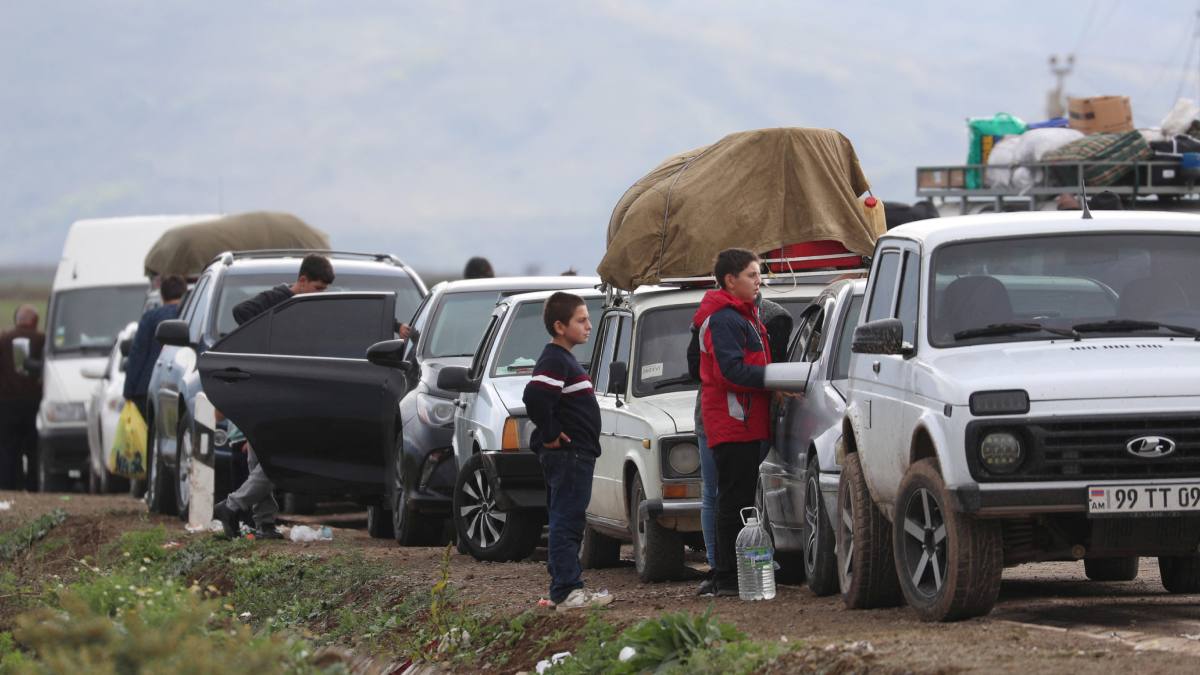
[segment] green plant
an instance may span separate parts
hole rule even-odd
[[[13,559],[45,536],[54,528],[61,524],[66,518],[66,512],[61,509],[56,509],[51,512],[37,518],[28,524],[0,534],[0,562],[6,562]]]
[[[614,629],[596,615],[591,616],[584,630],[584,639],[571,657],[549,670],[556,675],[587,675],[603,673],[688,672],[697,664],[705,664],[713,659],[713,654],[746,641],[745,635],[729,624],[718,621],[711,617],[711,609],[698,616],[681,613],[667,614],[655,619],[644,620],[613,637]],[[633,649],[633,656],[624,661],[619,660],[621,650],[627,647]],[[737,662],[730,662],[728,666],[737,666]]]

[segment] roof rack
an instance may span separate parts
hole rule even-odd
[[[260,258],[272,258],[290,255],[303,256],[311,254],[320,254],[328,257],[384,261],[399,265],[405,264],[393,254],[379,253],[368,253],[319,249],[255,249],[253,250],[227,251],[215,257],[210,263],[222,260],[227,266],[237,259]]]
[[[812,268],[811,263],[829,260],[842,259],[853,256],[859,259],[861,266],[853,267],[829,267],[817,269],[807,269],[777,272],[768,270],[763,276],[764,282],[769,284],[774,282],[785,281],[815,283],[830,283],[848,274],[868,272],[871,259],[867,256],[854,256],[854,254],[844,252],[831,254],[768,258],[759,261],[764,265],[780,265]],[[716,280],[710,275],[703,276],[666,278],[659,281],[660,285],[684,288],[693,288],[716,287]]]

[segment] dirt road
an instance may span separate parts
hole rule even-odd
[[[608,611],[611,619],[633,621],[669,611],[703,612],[712,605],[716,615],[759,639],[801,641],[818,645],[866,642],[857,648],[874,650],[877,663],[906,669],[941,672],[994,671],[1097,673],[1124,671],[1143,673],[1193,672],[1200,652],[1200,596],[1171,596],[1162,591],[1154,559],[1143,559],[1140,577],[1133,582],[1101,583],[1086,581],[1080,563],[1047,563],[1006,570],[999,604],[988,617],[952,624],[924,624],[907,608],[865,611],[846,611],[838,597],[816,598],[804,586],[782,586],[776,600],[760,603],[695,597],[695,581],[647,585],[638,583],[628,548],[622,568],[588,571],[584,579],[593,587],[609,589],[618,598]],[[543,550],[537,559],[519,563],[482,563],[455,553],[451,564],[452,580],[466,601],[513,614],[531,608],[547,592]],[[336,513],[294,518],[294,522],[321,523],[333,527],[334,541],[317,543],[261,542],[272,549],[310,553],[355,549],[374,559],[394,562],[399,573],[434,583],[443,549],[427,548],[403,549],[388,541],[370,539],[365,532],[365,513]],[[60,507],[72,515],[100,517],[103,531],[113,532],[148,520],[162,523],[183,538],[187,536],[178,520],[149,517],[140,503],[123,497],[58,496],[0,492],[0,501],[11,501],[11,509],[0,512],[0,530]],[[697,568],[703,568],[703,556],[690,559]]]

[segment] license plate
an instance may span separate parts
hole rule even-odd
[[[1153,485],[1090,486],[1087,490],[1088,498],[1088,513],[1093,516],[1106,515],[1183,512],[1200,511],[1200,482],[1183,484]]]

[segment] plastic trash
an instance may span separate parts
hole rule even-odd
[[[223,527],[220,521],[213,519],[206,525],[197,526],[189,525],[185,526],[185,530],[190,533],[207,532],[223,532]]]
[[[302,525],[298,525],[291,528],[289,535],[291,542],[331,541],[333,538],[332,530],[328,526],[324,526],[318,529]]]
[[[0,501],[0,511],[7,511],[11,509],[12,505],[11,501],[4,500],[6,501]]]
[[[1171,137],[1180,134],[1186,133],[1192,122],[1200,113],[1200,107],[1190,98],[1179,98],[1161,122],[1160,127],[1164,136]]]
[[[776,596],[775,567],[773,557],[773,548],[770,538],[760,523],[758,510],[752,506],[741,510],[741,515],[744,526],[737,536],[735,545],[739,593],[740,598],[747,601],[772,599]],[[745,515],[747,511],[753,513],[748,519]]]
[[[571,656],[571,652],[561,652],[555,654],[549,659],[544,659],[538,662],[535,669],[538,675],[542,675],[544,673],[554,665],[557,665],[567,658]]]
[[[619,651],[618,660],[621,662],[626,662],[635,657],[637,653],[635,648],[631,646],[625,646]]]

